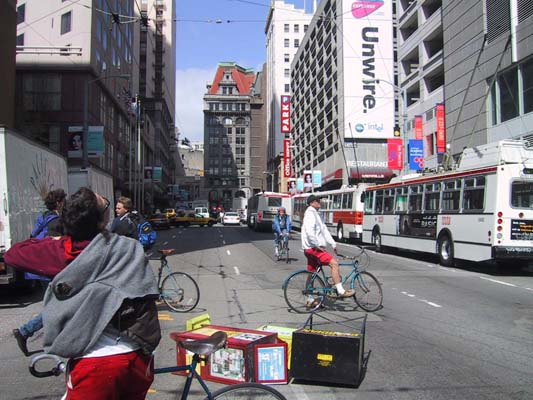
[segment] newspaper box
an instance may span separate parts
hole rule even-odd
[[[253,381],[255,374],[254,368],[255,364],[255,346],[259,344],[273,344],[277,342],[277,337],[276,333],[245,329],[214,325],[207,325],[191,331],[171,333],[171,337],[176,343],[178,365],[183,365],[191,362],[192,354],[178,344],[182,341],[203,339],[210,336],[217,331],[224,331],[228,337],[228,342],[227,347],[219,350],[211,355],[206,363],[201,365],[198,372],[203,379],[228,384],[232,384]]]

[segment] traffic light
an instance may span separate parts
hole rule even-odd
[[[394,128],[394,137],[400,137],[401,135],[400,127],[396,125]]]

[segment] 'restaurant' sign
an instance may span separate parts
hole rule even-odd
[[[281,133],[289,135],[291,131],[291,127],[290,118],[291,118],[290,111],[290,100],[291,100],[290,96],[282,95],[281,98]]]

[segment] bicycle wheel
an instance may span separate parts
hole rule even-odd
[[[362,271],[353,279],[353,287],[355,290],[355,294],[354,298],[359,307],[368,312],[372,312],[378,310],[382,305],[383,297],[382,288],[376,277],[366,271]]]
[[[293,310],[298,313],[309,313],[314,311],[322,305],[325,297],[325,285],[321,277],[308,271],[298,271],[290,276],[284,284],[284,295],[287,305]]]
[[[161,286],[161,297],[168,307],[177,312],[187,312],[193,310],[199,302],[200,294],[198,286],[194,279],[186,273],[180,272],[173,272],[165,277]]]
[[[222,388],[213,393],[213,398],[217,400],[287,400],[284,396],[276,390],[268,386],[256,383],[244,383],[242,384],[231,385]],[[207,396],[204,400],[208,400]]]

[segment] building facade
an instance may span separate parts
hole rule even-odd
[[[266,58],[266,92],[264,96],[266,109],[267,157],[267,187],[279,190],[286,186],[283,177],[280,173],[283,166],[279,164],[284,159],[279,157],[283,150],[283,143],[284,135],[281,130],[281,96],[290,96],[291,90],[291,64],[311,21],[312,13],[306,13],[305,9],[300,9],[282,0],[272,0],[266,22],[265,27],[267,53]]]
[[[225,210],[243,208],[257,181],[251,176],[252,166],[251,142],[252,138],[252,105],[253,91],[256,75],[253,70],[243,68],[232,62],[219,63],[213,82],[207,85],[207,92],[204,96],[204,155],[205,182],[209,190],[208,200],[212,208],[221,208]]]
[[[0,1],[0,36],[2,39],[0,42],[0,58],[2,61],[0,64],[0,75],[2,78],[0,81],[0,92],[2,95],[0,98],[0,124],[12,128],[14,127],[15,101],[15,71],[16,27],[17,23],[16,0]]]

